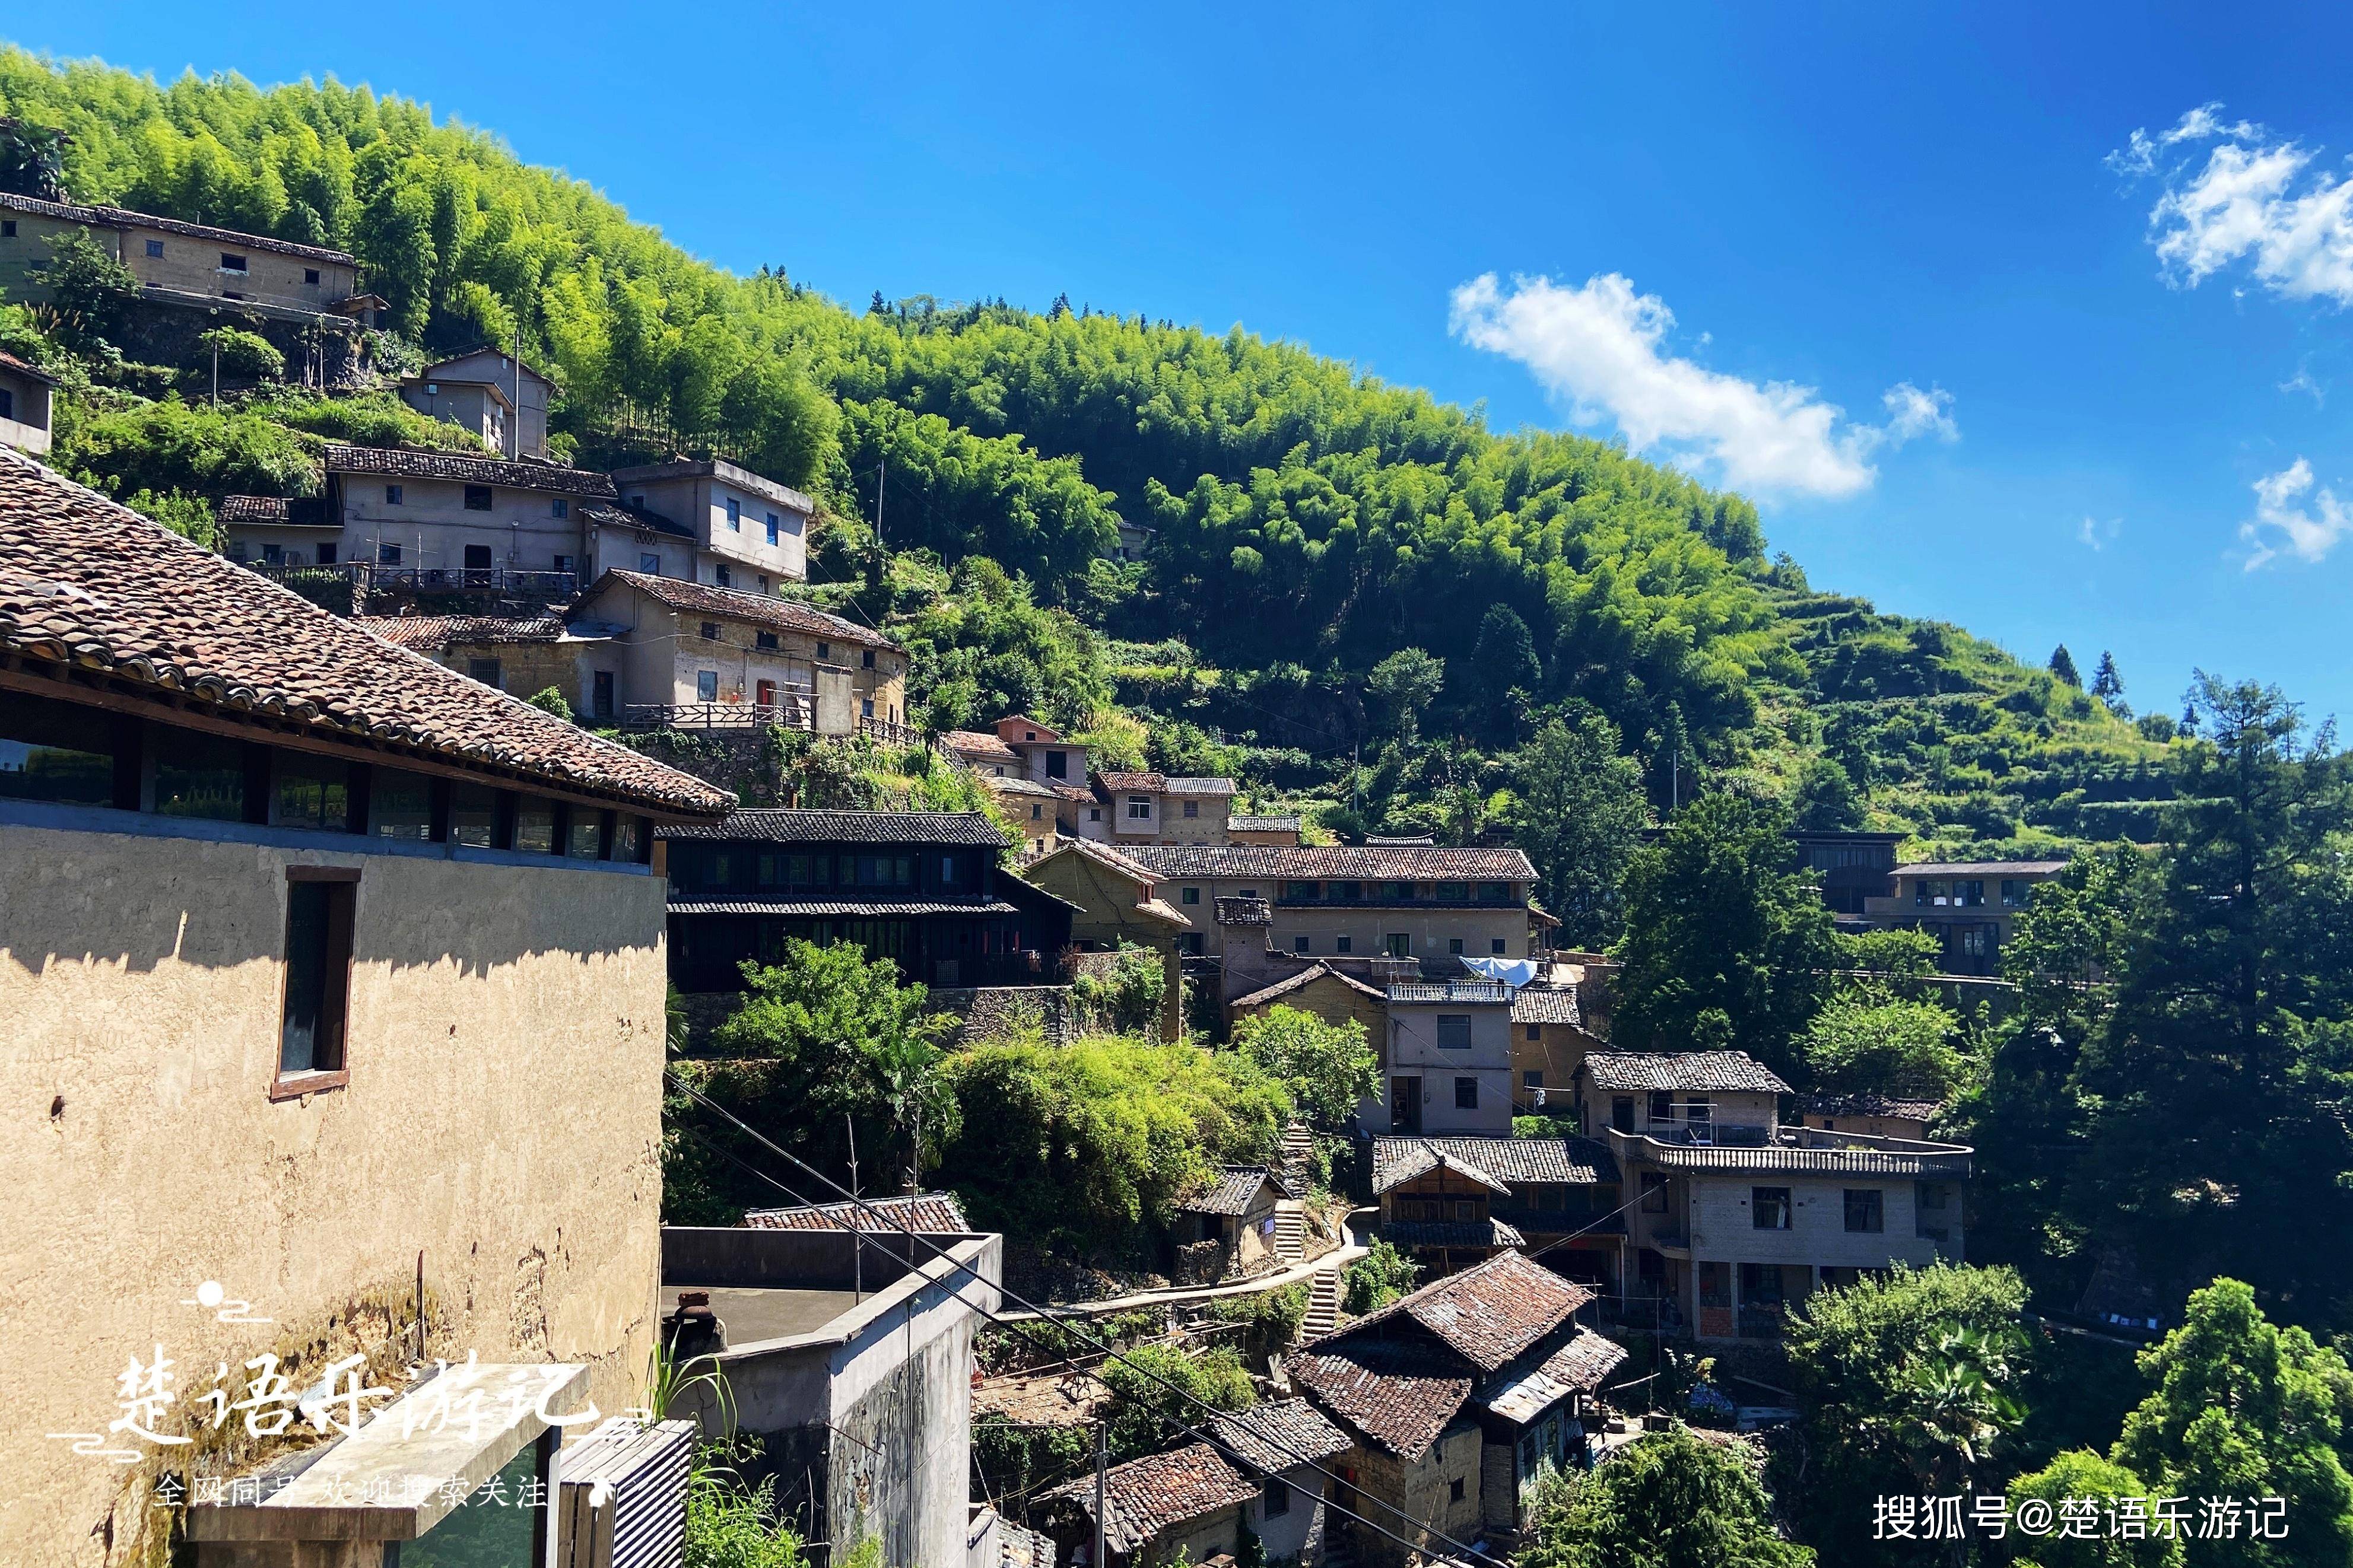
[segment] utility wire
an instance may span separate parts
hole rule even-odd
[[[992,1285],[974,1268],[916,1231],[905,1220],[894,1220],[788,1151],[784,1149],[666,1068],[665,1075],[672,1086],[836,1194],[886,1231],[896,1231],[978,1284],[993,1289],[1095,1349],[1211,1417],[1229,1415],[1114,1348],[1075,1326],[1075,1321],[1029,1300],[1000,1283]],[[1162,1419],[1187,1435],[1238,1460],[1250,1468],[1259,1468],[1234,1446],[1165,1412]],[[1415,1553],[1428,1552],[1429,1541],[1416,1542],[1327,1498],[1324,1506],[1360,1523]],[[1402,1521],[1469,1560],[1479,1556],[1475,1550],[1424,1521],[1413,1521],[1393,1506],[1379,1504]],[[1354,1488],[1346,1480],[1271,1435],[1257,1435],[1265,1445],[1328,1480]],[[1023,1326],[968,1301],[965,1304],[991,1322],[1018,1333],[1041,1350],[1047,1349]],[[801,1204],[810,1201],[771,1173],[755,1173]],[[1109,1384],[1097,1370],[1085,1369],[1084,1374]]]

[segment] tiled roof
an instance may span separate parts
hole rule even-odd
[[[0,450],[0,647],[188,697],[229,711],[262,713],[323,735],[370,742],[450,763],[469,763],[653,810],[716,816],[734,805],[733,795],[374,637],[261,577],[159,527],[24,457]]]
[[[699,537],[691,528],[650,510],[630,506],[617,500],[590,500],[583,503],[579,512],[584,520],[602,527],[626,528],[636,531],[658,533],[694,541]]]
[[[1580,1025],[1581,1019],[1577,992],[1575,987],[1549,989],[1524,985],[1514,996],[1512,1016],[1514,1023],[1536,1024]]]
[[[554,616],[519,617],[475,616],[364,616],[351,617],[352,624],[397,646],[426,654],[437,653],[454,644],[535,643],[560,641],[566,631],[563,621]]]
[[[994,793],[1045,800],[1060,798],[1055,790],[1039,782],[1020,775],[981,775],[981,782]]]
[[[1238,1216],[1247,1212],[1263,1186],[1275,1180],[1263,1166],[1229,1165],[1221,1167],[1217,1181],[1205,1191],[1176,1204],[1179,1212]]]
[[[1373,1141],[1373,1188],[1377,1194],[1435,1166],[1440,1154],[1459,1164],[1468,1164],[1504,1184],[1590,1184],[1620,1181],[1620,1170],[1610,1152],[1598,1141],[1585,1138],[1515,1138],[1505,1136],[1461,1135],[1445,1137],[1377,1136]]]
[[[978,813],[934,813],[754,808],[734,812],[723,820],[662,830],[661,837],[682,839],[786,843],[903,844],[921,846],[953,846],[1002,848],[1009,842],[987,816]]]
[[[996,1527],[998,1552],[996,1568],[1057,1568],[1058,1547],[1047,1535],[1008,1519],[1000,1519]]]
[[[1169,1528],[1257,1498],[1260,1489],[1207,1443],[1197,1443],[1165,1453],[1149,1456],[1108,1468],[1103,1479],[1105,1500],[1104,1537],[1108,1550],[1124,1554],[1133,1553]],[[1042,1494],[1038,1503],[1071,1506],[1091,1521],[1093,1516],[1096,1479],[1092,1473]]]
[[[1961,878],[2052,875],[2065,868],[2068,862],[2063,859],[1972,862],[1933,862],[1903,864],[1895,867],[1892,874],[1898,877],[1957,877]]]
[[[229,243],[237,247],[356,267],[356,258],[349,253],[119,208],[51,201],[0,191],[0,208],[70,222],[113,227],[134,226],[193,237]]]
[[[1166,790],[1169,781],[1163,774],[1153,772],[1098,772],[1094,777],[1103,789],[1113,792],[1160,793]]]
[[[1501,1219],[1492,1217],[1484,1221],[1386,1221],[1381,1227],[1382,1237],[1395,1246],[1408,1248],[1428,1247],[1514,1247],[1525,1245],[1525,1237],[1515,1227]]]
[[[986,758],[995,762],[1010,763],[1018,760],[1018,753],[992,733],[959,730],[948,731],[941,736],[942,742],[948,750],[963,756]]]
[[[1627,1348],[1590,1330],[1582,1329],[1533,1370],[1503,1375],[1478,1394],[1480,1403],[1498,1415],[1523,1426],[1535,1420],[1544,1411],[1573,1394],[1592,1392],[1628,1355]]]
[[[1061,742],[1060,732],[1025,714],[1012,714],[999,720],[994,727],[999,737],[1008,742],[1031,743],[1049,743]]]
[[[1351,1339],[1399,1316],[1409,1319],[1484,1373],[1496,1371],[1567,1321],[1578,1308],[1594,1299],[1592,1292],[1515,1252],[1504,1252],[1468,1270],[1426,1286],[1352,1324],[1337,1338]]]
[[[1271,925],[1271,905],[1264,898],[1222,897],[1214,900],[1215,920],[1218,924],[1242,927],[1267,927]]]
[[[438,374],[467,360],[480,356],[491,356],[501,363],[491,374],[512,376],[512,365],[519,364],[522,374],[551,387],[555,384],[554,378],[526,361],[517,361],[508,349],[487,343],[478,343],[473,346],[430,362],[417,376],[406,378],[403,384],[414,384],[429,379],[450,380],[459,384],[477,384],[461,381],[457,377]]]
[[[11,353],[0,350],[0,368],[20,376],[49,385],[57,384],[57,378],[47,372]]]
[[[1239,846],[1138,846],[1135,856],[1166,877],[1315,879],[1319,879],[1532,881],[1535,870],[1521,849],[1507,847]]]
[[[1384,998],[1384,993],[1324,963],[1318,963],[1283,980],[1236,999],[1229,1005],[1236,1009],[1274,1003],[1321,978],[1331,978],[1369,998],[1378,1000]]]
[[[1373,1190],[1377,1195],[1435,1170],[1445,1169],[1499,1195],[1510,1195],[1510,1187],[1466,1152],[1442,1148],[1430,1139],[1376,1139],[1375,1165]],[[1409,1145],[1407,1149],[1394,1151],[1387,1163],[1383,1163],[1383,1143]]]
[[[1818,1094],[1802,1097],[1799,1103],[1803,1113],[1816,1116],[1894,1118],[1926,1121],[1933,1119],[1943,1109],[1941,1100],[1866,1094],[1848,1095]]]
[[[1168,776],[1165,782],[1165,793],[1174,795],[1209,796],[1230,796],[1238,793],[1236,782],[1228,776]]]
[[[1393,836],[1367,835],[1365,841],[1367,846],[1389,847],[1435,847],[1435,837],[1430,835],[1397,835]]]
[[[1318,1463],[1345,1451],[1352,1440],[1304,1399],[1293,1398],[1259,1404],[1240,1412],[1211,1417],[1208,1427],[1228,1448],[1229,1455],[1263,1474],[1277,1474],[1306,1463]]]
[[[1284,1370],[1325,1409],[1378,1447],[1409,1460],[1419,1459],[1452,1420],[1472,1391],[1475,1380],[1468,1371],[1439,1352],[1417,1345],[1377,1341],[1356,1342],[1344,1336],[1328,1336],[1287,1357]]]
[[[1658,1053],[1589,1052],[1584,1061],[1597,1089],[1609,1091],[1683,1090],[1719,1092],[1788,1093],[1790,1087],[1742,1051]]]
[[[1018,913],[1018,906],[1000,900],[938,900],[839,898],[799,900],[711,900],[674,897],[667,907],[672,915],[703,916],[713,915],[882,918]]]
[[[744,591],[615,569],[609,570],[585,591],[576,604],[586,604],[605,591],[608,584],[617,582],[637,588],[673,609],[733,617],[864,647],[895,649],[899,645],[885,635],[796,601]]]
[[[1082,838],[1064,838],[1053,854],[1071,852],[1095,862],[1125,877],[1148,885],[1157,881],[1156,875],[1124,852],[1106,844]],[[1040,858],[1053,858],[1052,854]]]
[[[229,495],[223,498],[216,510],[216,520],[222,524],[283,522],[290,515],[289,498],[279,496]]]
[[[953,1193],[936,1192],[866,1200],[866,1209],[849,1203],[791,1206],[746,1212],[741,1223],[744,1227],[785,1230],[856,1229],[870,1232],[901,1232],[908,1228],[923,1235],[966,1234],[970,1229],[956,1196]]]
[[[331,474],[358,473],[439,479],[610,500],[616,496],[610,478],[603,473],[535,462],[467,456],[443,451],[333,445],[325,448],[324,468]]]
[[[1229,831],[1267,832],[1296,832],[1301,828],[1302,817],[1294,816],[1233,816],[1229,818]]]
[[[1398,983],[1386,988],[1387,1000],[1395,1005],[1502,1005],[1513,1003],[1513,988],[1494,981],[1451,980],[1440,983]]]

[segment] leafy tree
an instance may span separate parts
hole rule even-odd
[[[2194,1564],[2242,1564],[2278,1568],[2342,1564],[2353,1556],[2353,1376],[2340,1352],[2317,1345],[2303,1329],[2273,1326],[2256,1306],[2253,1289],[2242,1281],[2224,1279],[2189,1296],[2182,1325],[2137,1359],[2155,1389],[2127,1418],[2111,1457],[2162,1496],[2284,1498],[2289,1531],[2287,1541],[2193,1542],[2188,1559]]]
[[[1799,1535],[1834,1562],[1901,1562],[1900,1547],[1873,1541],[1873,1500],[1880,1496],[1947,1494],[1970,1489],[1994,1473],[2010,1435],[2025,1417],[2017,1397],[2025,1374],[2016,1322],[2026,1291],[2014,1271],[1940,1264],[1921,1270],[1904,1268],[1847,1286],[1818,1288],[1789,1317],[1785,1342],[1798,1401],[1797,1447],[1776,1459],[1804,1483],[1781,1487],[1799,1517]]]
[[[1363,1316],[1398,1299],[1412,1289],[1420,1268],[1387,1240],[1374,1239],[1366,1256],[1350,1262],[1343,1270],[1343,1308],[1352,1315]]]
[[[1954,1044],[1960,1032],[1960,1019],[1937,1003],[1900,998],[1880,984],[1855,986],[1828,1002],[1809,1026],[1802,1040],[1801,1052],[1818,1088],[1836,1093],[1889,1095],[1946,1101],[1962,1083],[1968,1064]]]
[[[1406,647],[1389,655],[1374,667],[1365,681],[1366,694],[1378,702],[1387,716],[1392,734],[1410,743],[1417,732],[1420,716],[1438,697],[1446,680],[1443,663],[1420,648]]]
[[[1588,1475],[1543,1486],[1531,1506],[1528,1537],[1514,1559],[1525,1568],[1805,1568],[1815,1562],[1814,1552],[1783,1540],[1774,1527],[1768,1496],[1745,1448],[1702,1439],[1680,1423],[1635,1440]]]
[[[1620,889],[1647,816],[1639,765],[1620,752],[1618,734],[1606,719],[1589,712],[1573,720],[1548,720],[1508,762],[1514,792],[1504,814],[1514,841],[1528,854],[1538,873],[1538,894],[1545,908],[1561,921],[1560,942],[1599,947],[1618,935],[1621,914]]]
[[[119,358],[119,344],[128,332],[139,289],[137,275],[84,229],[60,231],[47,240],[49,255],[38,268],[41,290],[47,298],[34,310],[41,327],[67,349],[90,359]]]
[[[64,137],[54,128],[29,124],[13,117],[0,116],[0,191],[45,200],[60,201],[65,199],[61,184],[64,163]]]
[[[1481,621],[1472,653],[1472,693],[1492,710],[1490,717],[1478,727],[1487,733],[1501,733],[1505,727],[1496,721],[1513,690],[1534,694],[1541,689],[1542,670],[1532,635],[1525,622],[1511,605],[1499,602],[1490,606]]]
[[[2007,1496],[2012,1510],[2031,1499],[2050,1508],[2052,1520],[2062,1519],[2060,1509],[2089,1501],[2098,1516],[2097,1533],[2089,1537],[2060,1537],[2055,1532],[2025,1547],[2031,1552],[2031,1568],[2180,1568],[2185,1557],[2185,1542],[2157,1532],[2136,1538],[2124,1536],[2108,1526],[2117,1504],[2137,1499],[2143,1519],[2155,1519],[2150,1489],[2131,1470],[2084,1449],[2061,1453],[2042,1468],[2011,1480]]]
[[[2052,674],[2067,686],[2081,689],[2083,686],[2081,675],[2067,647],[2063,642],[2055,647],[2047,664]]]
[[[1864,805],[1846,767],[1828,755],[1810,758],[1799,780],[1794,802],[1794,826],[1800,830],[1816,832],[1848,831],[1862,828],[1865,816]]]
[[[560,686],[552,685],[535,693],[526,700],[529,705],[541,710],[568,722],[574,721],[574,712]]]
[[[1255,1387],[1234,1348],[1220,1344],[1193,1354],[1176,1345],[1146,1343],[1125,1352],[1125,1359],[1105,1362],[1101,1373],[1113,1395],[1104,1412],[1107,1447],[1113,1463],[1121,1463],[1188,1440],[1172,1416],[1198,1428],[1204,1418],[1195,1399],[1220,1411],[1244,1410],[1258,1401]]]
[[[85,409],[68,404],[58,419],[52,461],[81,481],[120,500],[145,490],[160,496],[174,491],[215,500],[232,492],[304,497],[317,493],[320,480],[313,458],[314,442],[250,411],[189,405],[174,399]]]
[[[280,381],[286,374],[286,356],[264,336],[239,328],[223,325],[210,329],[198,335],[198,343],[208,353],[216,353],[222,375],[248,381]]]
[[[1108,974],[1091,968],[1073,977],[1073,996],[1083,1016],[1092,1026],[1107,1032],[1150,1037],[1155,1030],[1164,999],[1165,984],[1162,956],[1152,949],[1123,944]]]
[[[1319,1129],[1338,1133],[1351,1128],[1359,1104],[1379,1093],[1382,1071],[1380,1057],[1368,1044],[1364,1025],[1353,1017],[1335,1026],[1310,1013],[1278,1004],[1263,1014],[1243,1019],[1234,1026],[1234,1047],[1271,1079],[1286,1087],[1300,1114]]]
[[[1622,964],[1612,1037],[1627,1048],[1655,1050],[1746,1048],[1777,1068],[1791,1065],[1793,1041],[1814,1016],[1838,954],[1832,921],[1808,873],[1799,868],[1784,816],[1770,804],[1721,793],[1702,796],[1673,819],[1658,841],[1633,854],[1625,879],[1625,934],[1613,952]]]

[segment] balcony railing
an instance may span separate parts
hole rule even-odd
[[[1762,1127],[1701,1123],[1658,1128],[1641,1133],[1608,1129],[1613,1152],[1664,1169],[1722,1173],[1801,1173],[1965,1178],[1970,1173],[1973,1148],[1965,1145],[1788,1126]]]
[[[367,591],[406,591],[419,594],[464,594],[512,597],[553,604],[571,597],[578,591],[579,580],[575,573],[511,568],[407,567],[362,562],[309,564],[247,561],[241,563],[259,574],[281,583],[290,577],[323,574],[343,578]]]
[[[626,705],[621,711],[621,728],[628,730],[732,731],[767,728],[810,731],[815,724],[812,706],[804,701],[779,703],[702,702],[684,704]]]
[[[859,721],[859,733],[882,744],[902,747],[919,744],[924,740],[923,731],[915,727],[876,717],[861,717]]]

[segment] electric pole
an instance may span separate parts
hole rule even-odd
[[[1096,1423],[1094,1530],[1091,1568],[1105,1568],[1106,1531],[1105,1524],[1107,1456],[1107,1425],[1099,1417]]]

